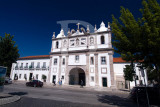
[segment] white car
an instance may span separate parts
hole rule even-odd
[[[8,77],[5,77],[5,83],[10,84],[12,83],[12,79]]]

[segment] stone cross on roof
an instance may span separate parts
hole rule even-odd
[[[78,29],[76,30],[79,30],[79,27],[80,23],[75,24],[77,25]]]

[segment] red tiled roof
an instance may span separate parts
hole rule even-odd
[[[128,62],[124,60],[120,57],[116,57],[118,58],[113,58],[113,63],[123,63]]]
[[[19,58],[18,60],[25,59],[37,59],[46,58],[50,58],[50,55],[39,55],[37,56],[28,56]]]

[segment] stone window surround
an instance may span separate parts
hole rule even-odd
[[[58,61],[58,59],[56,58],[54,58],[54,65],[57,65]]]
[[[102,56],[100,57],[101,65],[106,65],[107,64],[106,60],[107,62],[106,57],[107,56]],[[105,57],[105,64],[102,63],[102,57]]]
[[[55,48],[58,49],[59,47],[59,41],[54,42],[56,43]]]
[[[90,78],[92,83],[93,81],[94,83],[94,76],[92,76]]]
[[[105,44],[105,37],[106,36],[102,35],[100,37],[100,44]],[[103,43],[102,41],[103,39]]]
[[[90,65],[94,65],[94,56],[92,56],[91,55],[90,60]],[[93,63],[91,63],[92,62],[91,58],[93,58]]]
[[[62,58],[62,65],[65,65],[65,58]]]
[[[78,63],[79,61],[79,55],[75,55],[75,63]]]
[[[21,79],[21,74],[19,74],[19,79]]]
[[[69,39],[69,47],[70,47],[74,47],[75,46],[75,39],[71,39],[70,41]],[[71,43],[74,43],[74,45],[72,46]]]
[[[107,68],[105,67],[101,67],[101,74],[107,74]],[[102,72],[102,69],[106,69],[106,72]]]

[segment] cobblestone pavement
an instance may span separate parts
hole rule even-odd
[[[16,95],[21,96],[21,100],[14,102],[13,103],[4,105],[3,107],[48,107],[73,107],[100,107],[107,106],[105,107],[111,106],[118,107],[116,106],[124,107],[128,107],[128,106],[132,107],[136,107],[137,105],[128,99],[128,92],[120,91],[115,91],[111,90],[105,91],[101,91],[90,88],[84,87],[86,88],[81,88],[78,86],[72,87],[62,86],[58,86],[54,87],[52,86],[46,85],[42,88],[26,87],[24,82],[21,83],[15,83],[5,86],[4,91],[3,93],[12,95]]]

